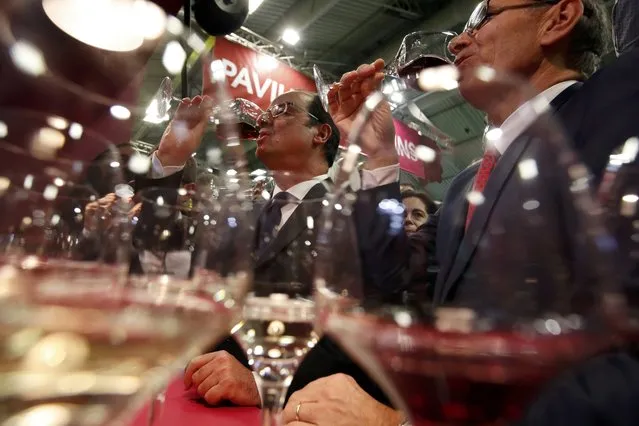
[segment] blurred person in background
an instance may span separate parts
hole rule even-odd
[[[437,209],[436,204],[425,194],[411,190],[401,191],[402,200],[404,207],[404,230],[409,235],[417,231],[418,228],[425,224],[429,216],[430,215],[435,213]]]
[[[450,49],[456,56],[455,64],[462,71],[482,64],[522,76],[549,101],[574,142],[577,151],[598,180],[610,153],[629,137],[639,135],[638,104],[639,63],[637,50],[633,49],[599,72],[595,73],[606,50],[609,33],[607,17],[602,3],[596,0],[565,0],[545,1],[494,0],[483,2],[464,32],[452,41]],[[409,261],[389,249],[377,255],[386,262],[391,258],[408,268],[418,283],[428,280],[426,260],[435,252],[441,267],[435,286],[435,304],[480,298],[482,294],[464,292],[472,285],[464,281],[476,262],[489,261],[492,254],[481,248],[483,225],[511,212],[504,190],[485,193],[486,201],[470,211],[465,195],[470,187],[482,193],[487,183],[474,180],[479,167],[490,177],[494,169],[502,169],[497,179],[503,179],[507,168],[512,168],[525,147],[518,138],[527,125],[511,116],[517,105],[498,111],[487,111],[489,121],[495,126],[509,125],[515,132],[479,164],[464,171],[452,182],[442,206],[410,240],[411,255]],[[635,358],[625,352],[601,357],[570,375],[541,397],[525,420],[526,424],[572,424],[571,410],[579,410],[581,424],[637,424],[637,410],[632,411],[632,397],[638,395],[639,371]],[[364,396],[350,378],[338,375],[325,378],[292,395],[285,410],[285,419],[289,425],[322,425],[363,424],[397,426],[392,423],[375,422],[374,401]],[[383,62],[379,60],[344,75],[330,95],[332,115],[341,131],[351,123],[338,118],[359,110],[358,106],[370,91],[359,88],[377,87],[383,78]],[[461,256],[465,265],[451,277],[450,272],[458,261],[460,249],[470,254]],[[378,123],[392,118],[383,110],[377,110],[372,120]],[[629,0],[620,0],[616,8],[638,8]],[[357,401],[363,408],[359,410],[344,406],[343,401]],[[470,97],[466,99],[481,110],[481,100]],[[520,245],[515,227],[506,231]],[[473,224],[473,217],[481,216],[481,224]],[[569,223],[570,217],[565,217],[558,222]],[[468,95],[460,82],[462,96]],[[615,398],[616,390],[621,392],[622,398]],[[452,239],[454,244],[441,244]],[[470,232],[472,241],[464,237]],[[482,292],[478,282],[475,290]],[[303,409],[295,412],[301,402]],[[371,142],[376,133],[371,130]],[[394,282],[402,278],[396,274]],[[386,141],[377,135],[380,142]]]

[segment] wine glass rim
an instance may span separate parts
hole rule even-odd
[[[44,191],[32,188],[33,184],[43,182],[58,188],[81,190],[91,194],[98,195],[97,191],[89,184],[85,183],[77,183],[70,180],[66,180],[56,176],[51,176],[44,171],[36,172],[18,172],[11,171],[7,172],[0,172],[1,189],[0,194],[4,193],[8,188],[17,187],[11,182],[23,182],[21,188],[27,191],[40,194]],[[81,198],[73,196],[69,198]],[[24,183],[27,179],[29,184]]]
[[[100,133],[84,126],[59,114],[21,108],[0,108],[0,126],[4,135],[0,138],[0,150],[9,152],[38,160],[67,165],[75,165],[79,164],[86,165],[116,160],[121,157],[118,148],[127,144],[116,145]],[[28,125],[38,125],[40,130],[54,131],[56,137],[62,136],[64,140],[63,145],[71,141],[78,144],[86,142],[89,138],[92,145],[100,144],[98,156],[110,151],[117,156],[107,160],[83,159],[74,159],[62,157],[47,158],[38,156],[25,146],[12,143],[12,134],[10,125],[12,120],[19,120],[23,126],[26,120],[32,120]],[[33,131],[37,131],[34,126]]]

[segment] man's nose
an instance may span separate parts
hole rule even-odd
[[[455,56],[456,56],[466,47],[470,44],[471,40],[469,33],[465,31],[455,37],[449,42],[448,46],[448,50]]]
[[[272,121],[272,118],[269,112],[262,112],[257,119],[256,123],[259,129],[260,128],[266,127],[270,125]]]

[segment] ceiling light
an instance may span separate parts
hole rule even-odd
[[[166,15],[160,7],[153,3],[142,0],[134,1],[106,0],[88,2],[84,0],[43,0],[43,9],[48,18],[59,28],[72,37],[90,46],[109,51],[124,52],[137,49],[143,44],[144,40],[155,40],[162,35],[166,26]]]
[[[249,8],[248,13],[251,14],[256,11],[263,2],[263,0],[249,0]]]
[[[282,40],[286,43],[290,45],[295,45],[300,41],[300,37],[299,32],[291,28],[286,28],[288,29],[285,29],[282,35]]]

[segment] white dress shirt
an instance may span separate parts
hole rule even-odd
[[[363,189],[369,189],[399,181],[399,165],[396,164],[371,170],[361,170],[361,177],[356,182],[355,186],[359,185]],[[303,200],[312,187],[328,178],[330,174],[324,174],[299,183],[286,190],[298,200]],[[156,179],[168,176],[182,170],[184,166],[163,166],[154,151],[151,160],[152,160],[151,177]],[[291,216],[299,203],[291,202],[281,208],[282,218],[278,228],[281,228]],[[276,185],[274,189],[273,196],[283,190]],[[359,190],[358,186],[352,189]]]
[[[313,187],[319,183],[326,184],[325,180],[329,178],[329,173],[314,177],[310,180],[304,181],[292,186],[286,191],[294,197],[298,202],[292,202],[282,206],[281,211],[282,217],[278,229],[281,229],[292,215],[299,204]],[[372,170],[362,170],[360,182],[361,189],[368,189],[398,181],[398,165],[391,165]],[[276,185],[273,191],[273,197],[283,191],[280,187]]]
[[[523,104],[509,116],[505,119],[500,128],[502,132],[501,137],[491,142],[501,156],[516,138],[521,135],[523,131],[531,125],[537,118],[544,108],[566,89],[576,83],[576,80],[570,80],[558,83],[548,88],[530,100]],[[543,103],[535,102],[539,100],[545,101]]]

